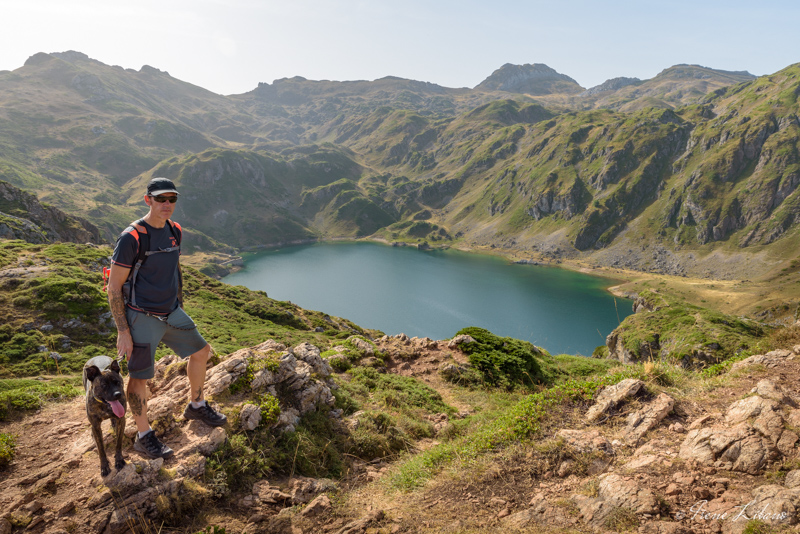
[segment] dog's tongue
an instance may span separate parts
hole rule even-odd
[[[109,403],[115,415],[115,416],[120,417],[120,418],[124,416],[125,412],[124,408],[119,401],[109,401]]]

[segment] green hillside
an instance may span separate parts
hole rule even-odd
[[[0,74],[0,178],[73,215],[87,218],[110,242],[120,228],[143,213],[142,187],[151,176],[162,175],[175,179],[184,194],[174,216],[194,232],[198,246],[205,250],[252,247],[340,237],[370,237],[499,250],[514,256],[679,275],[729,279],[763,277],[792,259],[798,206],[798,86],[798,65],[761,78],[693,65],[675,65],[650,80],[610,82],[599,89],[581,92],[570,78],[544,65],[504,66],[474,89],[454,89],[395,77],[353,82],[313,81],[298,77],[261,84],[250,93],[220,96],[147,66],[138,71],[108,66],[77,52],[33,55],[22,68]],[[533,82],[546,82],[547,90],[525,88]]]

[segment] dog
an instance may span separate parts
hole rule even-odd
[[[83,385],[86,392],[86,410],[100,459],[101,476],[106,477],[110,472],[110,467],[102,437],[101,424],[103,420],[110,419],[116,435],[115,468],[120,471],[126,464],[121,452],[125,427],[125,416],[127,405],[123,382],[120,372],[119,362],[107,356],[96,356],[87,361],[83,369]]]

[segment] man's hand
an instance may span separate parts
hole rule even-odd
[[[129,360],[133,349],[133,343],[131,335],[129,330],[125,330],[123,331],[118,331],[117,342],[117,346],[118,356],[120,359],[124,357],[127,360]]]

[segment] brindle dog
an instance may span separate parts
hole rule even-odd
[[[126,463],[121,452],[125,426],[126,398],[118,361],[106,356],[96,356],[87,361],[83,369],[83,385],[86,392],[86,405],[87,415],[92,428],[92,433],[97,447],[101,465],[101,475],[105,477],[110,473],[110,467],[102,437],[101,424],[103,420],[110,419],[116,435],[115,469],[122,469]]]

